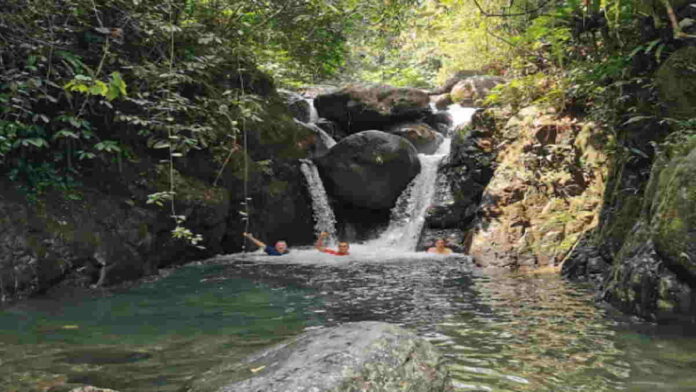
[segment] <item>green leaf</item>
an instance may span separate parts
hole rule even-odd
[[[116,153],[121,151],[121,149],[116,141],[105,140],[94,145],[94,148],[99,151],[102,151],[112,153]]]
[[[105,83],[101,81],[95,81],[93,85],[89,88],[89,94],[96,95],[106,96],[107,93],[109,89]]]
[[[67,129],[63,129],[53,135],[52,139],[56,140],[57,139],[62,138],[66,138],[79,139],[79,135],[71,130]]]
[[[22,145],[26,146],[28,145],[32,145],[38,148],[47,147],[49,146],[48,142],[45,139],[41,138],[28,138],[22,140]]]

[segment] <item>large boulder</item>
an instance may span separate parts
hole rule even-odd
[[[373,129],[383,129],[395,123],[418,120],[430,113],[429,97],[425,91],[409,88],[398,88],[384,85],[372,86],[350,85],[332,93],[317,95],[314,104],[320,116],[339,123],[343,129],[351,133]]]
[[[380,131],[371,130],[358,133],[343,139],[324,156],[316,160],[328,192],[341,201],[354,206],[372,209],[384,209],[391,208],[398,197],[408,184],[420,171],[420,163],[417,156],[417,150],[407,139]]]
[[[475,76],[461,80],[452,87],[450,94],[451,100],[455,103],[471,106],[474,105],[479,105],[486,97],[492,88],[506,81],[504,78],[495,76]]]
[[[656,82],[662,99],[671,117],[686,119],[696,117],[696,47],[689,46],[678,50],[671,55],[667,61],[661,66],[656,75]]]
[[[444,137],[433,129],[427,124],[423,123],[407,123],[405,124],[401,124],[391,127],[388,132],[395,135],[403,137],[410,141],[416,148],[419,153],[427,154],[431,154],[435,153],[444,140]]]
[[[224,364],[206,373],[186,390],[193,392],[342,392],[367,390],[377,392],[403,391],[408,392],[443,392],[451,389],[441,356],[430,343],[399,327],[379,322],[361,322],[345,324],[337,327],[312,331],[249,358],[242,363]]]

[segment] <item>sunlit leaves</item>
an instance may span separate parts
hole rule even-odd
[[[126,88],[126,84],[119,72],[112,72],[107,82],[95,79],[93,77],[80,74],[76,75],[72,80],[67,83],[64,87],[67,91],[77,92],[89,95],[93,95],[105,97],[109,102],[120,97],[124,97],[127,95]]]

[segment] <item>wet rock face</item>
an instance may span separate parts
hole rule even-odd
[[[318,95],[314,102],[318,112],[319,116],[336,122],[350,134],[371,129],[384,129],[389,126],[397,123],[418,120],[430,113],[429,100],[427,93],[421,90],[408,88],[397,88],[389,86],[369,86],[351,85],[331,93]]]
[[[427,124],[423,123],[408,123],[394,126],[387,130],[387,132],[404,138],[410,141],[417,149],[418,153],[431,154],[435,153],[444,140],[444,137],[433,129]]]
[[[384,392],[394,391],[423,392],[443,392],[449,390],[449,382],[440,356],[431,344],[400,328],[387,323],[375,322],[347,323],[337,327],[308,332],[290,341],[248,358],[245,363],[227,366],[223,365],[208,372],[194,382],[188,390],[194,392],[345,392],[362,390],[369,384],[369,391]],[[230,380],[247,378],[236,382]]]
[[[223,190],[204,187],[200,181],[187,179],[188,190],[179,192],[179,211],[186,211],[188,218],[187,225],[193,232],[203,234],[206,252],[188,246],[182,241],[174,241],[171,236],[172,222],[164,211],[145,208],[130,200],[125,200],[90,189],[82,190],[82,200],[65,201],[59,194],[46,198],[41,209],[28,205],[21,195],[14,195],[10,192],[0,193],[0,226],[4,228],[0,241],[0,295],[6,300],[22,295],[45,291],[62,280],[78,286],[107,285],[133,279],[156,272],[158,267],[183,261],[189,258],[200,258],[219,251],[229,205],[228,195]],[[15,185],[3,183],[9,190]],[[137,183],[131,183],[135,190]]]
[[[390,209],[398,197],[411,180],[420,172],[420,164],[415,147],[406,139],[380,131],[365,131],[350,136],[342,140],[325,155],[316,160],[328,193],[342,202],[355,206],[373,209]]]

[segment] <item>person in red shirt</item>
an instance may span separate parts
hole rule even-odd
[[[324,239],[330,235],[326,232],[322,232],[319,236],[315,245],[315,248],[321,252],[339,256],[345,256],[349,255],[349,242],[339,242],[338,247],[338,251],[326,248],[323,243]]]

